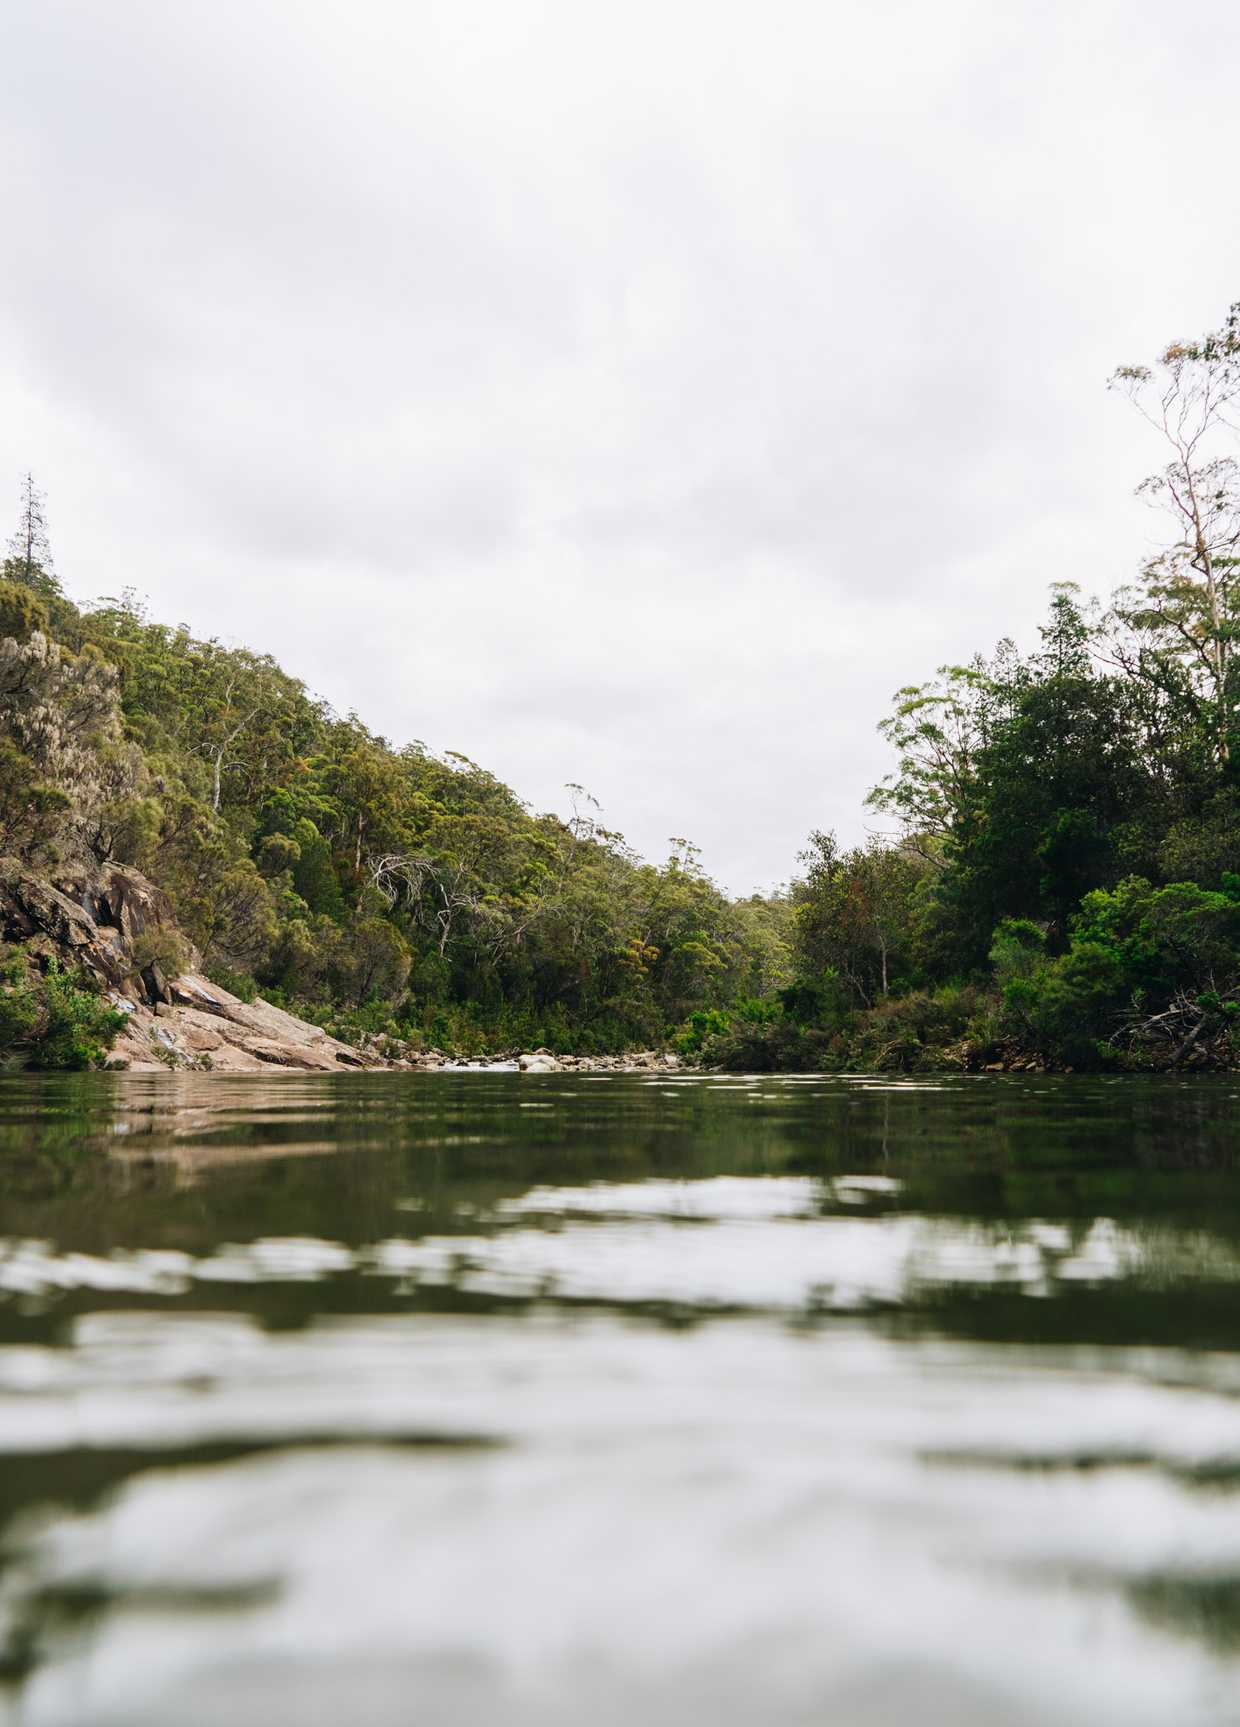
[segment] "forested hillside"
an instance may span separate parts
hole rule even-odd
[[[732,902],[711,883],[684,841],[661,868],[638,860],[578,788],[572,821],[534,813],[482,767],[417,745],[395,748],[352,715],[341,718],[270,658],[153,621],[133,595],[81,607],[68,598],[52,568],[40,496],[30,480],[0,589],[0,852],[54,874],[69,861],[133,863],[168,893],[211,978],[245,997],[255,992],[346,1034],[377,1030],[466,1052],[544,1043],[557,1050],[605,1051],[670,1041],[710,1062],[743,1067],[1128,1066],[1234,1062],[1240,1021],[1240,577],[1240,482],[1234,446],[1240,406],[1240,307],[1217,332],[1167,348],[1152,368],[1122,367],[1112,382],[1148,420],[1164,462],[1139,488],[1168,523],[1162,550],[1105,607],[1056,581],[1038,644],[1022,652],[1010,641],[899,695],[884,726],[896,767],[870,797],[871,842],[849,851],[815,831],[788,896]]]
[[[601,1051],[664,1041],[694,1008],[763,993],[787,981],[786,903],[730,902],[701,872],[692,846],[678,842],[664,867],[646,865],[594,818],[591,798],[575,788],[576,817],[569,822],[534,813],[487,771],[456,755],[436,756],[418,744],[396,750],[354,716],[340,717],[270,658],[152,621],[134,595],[79,608],[52,571],[41,498],[29,480],[0,596],[0,852],[48,870],[82,858],[134,864],[171,895],[183,931],[201,949],[207,974],[244,997],[255,992],[348,1031],[380,1030],[469,1052],[518,1043]]]

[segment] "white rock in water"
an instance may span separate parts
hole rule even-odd
[[[559,1063],[552,1056],[541,1053],[534,1054],[523,1054],[519,1059],[520,1070],[527,1073],[555,1073],[560,1071]]]

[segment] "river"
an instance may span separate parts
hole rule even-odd
[[[0,1078],[0,1721],[31,1727],[419,1727],[736,1723],[854,1727],[1212,1727],[1240,1722],[1240,1095],[1235,1080],[987,1076],[938,1080],[373,1073],[324,1078],[110,1075]]]

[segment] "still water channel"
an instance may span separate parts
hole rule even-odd
[[[1240,1722],[1240,1089],[1234,1081],[967,1077],[941,1081],[380,1074],[327,1077],[98,1076],[0,1079],[0,1722],[42,1727],[302,1727],[743,1723],[880,1727],[1185,1727]]]

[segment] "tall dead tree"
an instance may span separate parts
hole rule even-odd
[[[59,592],[59,585],[55,574],[46,521],[46,494],[35,485],[32,473],[27,472],[22,481],[20,513],[17,527],[9,542],[9,554],[5,564],[5,576],[43,593]]]

